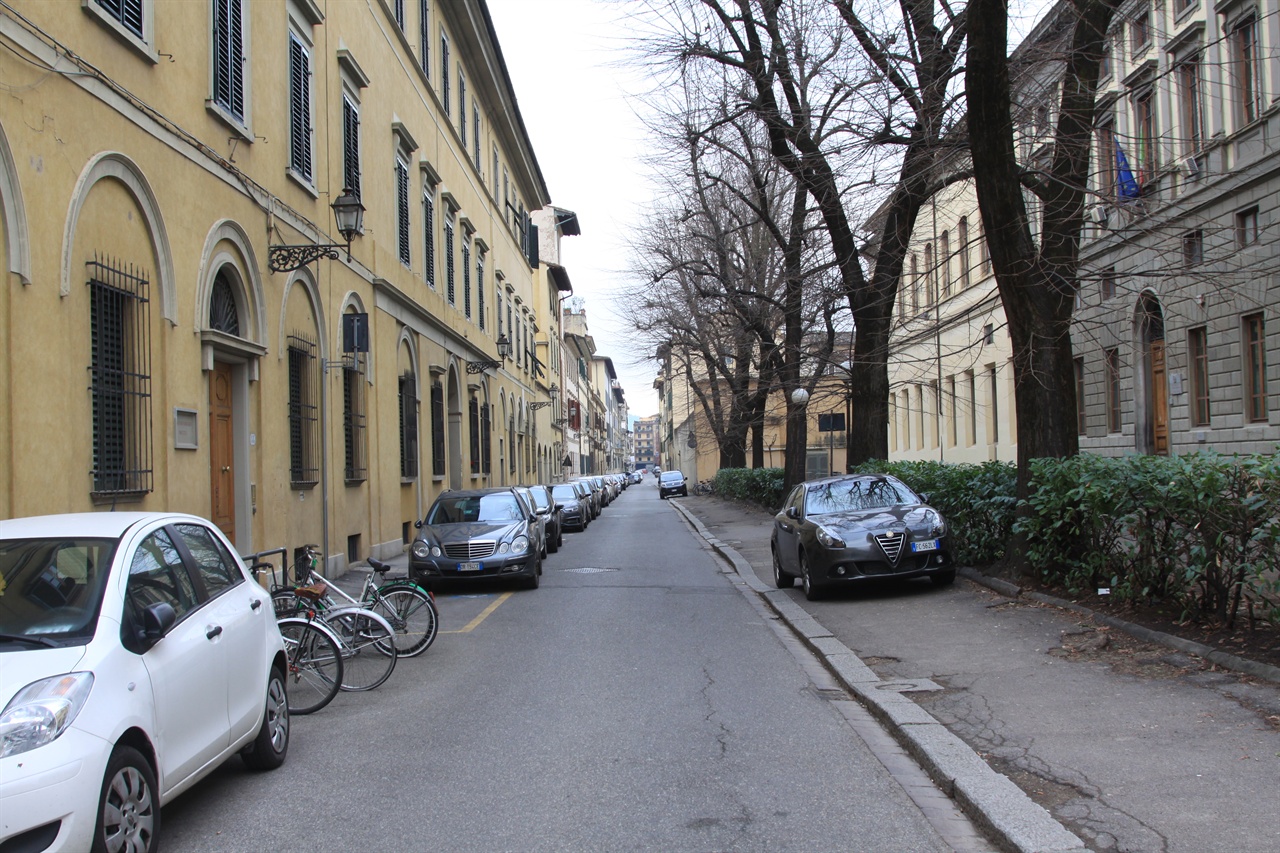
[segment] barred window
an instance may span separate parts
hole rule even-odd
[[[483,404],[480,409],[481,464],[483,473],[487,475],[491,473],[491,435],[492,431],[491,414],[492,406]]]
[[[358,482],[368,478],[367,462],[366,413],[366,383],[363,370],[353,364],[345,364],[343,371],[345,478],[348,482]]]
[[[151,368],[148,280],[141,271],[98,256],[87,267],[91,307],[91,357],[93,436],[93,494],[146,493],[153,489],[152,449]]]
[[[212,90],[214,103],[238,120],[244,121],[244,65],[246,58],[243,54],[243,16],[241,0],[213,0],[213,83]],[[137,33],[141,36],[141,0],[99,0],[99,4],[110,11],[113,6],[125,7],[138,6]],[[124,22],[126,27],[133,29],[128,22]]]
[[[1188,341],[1191,389],[1191,399],[1190,403],[1191,421],[1193,426],[1207,426],[1211,423],[1209,385],[1209,363],[1207,343],[1207,329],[1203,325],[1188,330]]]
[[[467,148],[467,95],[465,78],[462,71],[461,64],[459,64],[458,71],[458,97],[459,105],[458,128],[462,150],[465,152]]]
[[[445,456],[445,420],[443,386],[437,381],[431,388],[431,416],[432,468],[434,476],[444,476],[446,472]]]
[[[290,478],[293,488],[313,487],[318,480],[319,470],[318,398],[319,394],[317,343],[300,333],[293,333],[288,338],[289,400],[288,410],[290,445]]]
[[[480,405],[476,398],[472,397],[469,402],[469,451],[470,467],[472,475],[478,475],[481,471],[480,411]]]
[[[406,479],[415,479],[418,475],[418,403],[415,377],[410,371],[399,376],[399,417],[401,478]]]

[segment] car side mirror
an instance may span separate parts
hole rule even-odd
[[[176,624],[177,618],[176,612],[172,605],[167,602],[157,602],[145,608],[142,614],[142,636],[149,644],[153,644],[164,637],[167,632]]]
[[[923,504],[930,504],[930,497],[928,493],[918,493],[918,496]]]
[[[415,520],[414,525],[415,529],[419,529],[420,530],[423,526],[423,521],[419,519],[420,520]]]
[[[799,512],[798,508],[793,506],[786,507],[785,513],[786,517],[793,519],[799,519]]]
[[[554,506],[554,511],[562,511],[564,507],[564,505],[560,503],[556,503]]]

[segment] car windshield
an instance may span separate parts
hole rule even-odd
[[[56,641],[91,638],[94,633],[105,584],[117,542],[113,539],[56,538],[8,540],[0,541],[0,634],[6,638],[17,637],[43,638]]]
[[[505,492],[492,494],[451,497],[445,496],[439,498],[433,506],[426,521],[430,525],[478,522],[502,522],[517,521],[524,518],[519,502],[514,493]]]
[[[683,481],[683,475],[679,470],[663,472],[660,476],[660,483],[679,483]]]
[[[535,507],[540,510],[550,508],[550,499],[548,498],[546,489],[539,487],[535,487],[528,490],[531,496]]]
[[[571,484],[563,484],[552,487],[552,494],[554,499],[558,501],[566,500],[571,501],[576,501],[579,496],[577,491]]]
[[[810,488],[807,493],[805,503],[806,515],[817,515],[840,512],[884,508],[901,504],[917,503],[918,499],[905,486],[885,478],[842,480]]]

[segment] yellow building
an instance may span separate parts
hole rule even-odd
[[[334,571],[355,560],[399,553],[431,500],[443,489],[516,482],[532,467],[536,451],[526,429],[531,403],[546,398],[537,358],[536,230],[528,214],[549,202],[484,0],[377,0],[318,4],[308,0],[19,0],[0,9],[0,75],[7,87],[0,105],[0,251],[8,280],[0,291],[0,517],[115,507],[190,511],[216,520],[243,553],[321,542]],[[341,244],[331,207],[347,189],[366,209],[350,244],[317,260],[298,246]]]

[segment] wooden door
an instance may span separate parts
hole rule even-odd
[[[1164,340],[1155,340],[1150,343],[1150,363],[1151,367],[1150,384],[1151,419],[1153,434],[1152,451],[1158,455],[1168,455],[1169,449],[1167,389]]]
[[[215,362],[210,384],[211,505],[211,519],[227,536],[231,541],[235,543],[235,502],[232,379],[232,369],[229,365]]]

